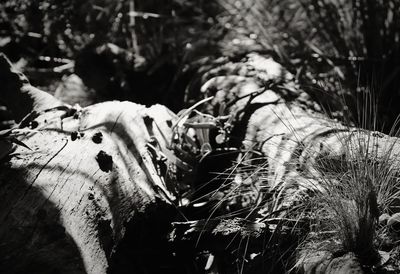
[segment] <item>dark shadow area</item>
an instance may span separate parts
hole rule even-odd
[[[79,249],[72,238],[68,234],[62,225],[57,207],[50,202],[40,191],[33,186],[22,202],[20,198],[27,186],[23,174],[26,173],[22,170],[6,168],[2,167],[2,173],[0,183],[1,208],[2,208],[0,219],[0,273],[35,273],[40,274],[45,273],[49,274],[60,273],[86,273]],[[40,204],[45,205],[37,209],[34,206]]]
[[[99,101],[119,100],[122,101],[126,100],[141,104],[148,106],[158,103],[166,105],[176,110],[182,107],[183,90],[179,91],[175,88],[173,94],[168,94],[174,77],[178,72],[178,68],[176,64],[170,63],[163,63],[153,68],[135,68],[135,56],[130,52],[114,45],[106,44],[102,45],[90,44],[79,53],[76,60],[75,71],[82,79],[87,86],[95,91]]]
[[[186,273],[183,267],[174,256],[168,238],[168,234],[171,229],[171,221],[177,213],[172,206],[167,207],[164,201],[158,201],[144,213],[138,213],[128,222],[124,224],[126,228],[124,239],[118,244],[111,258],[109,273],[122,273],[173,274],[182,274]]]

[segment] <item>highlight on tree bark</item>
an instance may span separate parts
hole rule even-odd
[[[114,12],[117,16],[105,24],[130,35],[127,41],[118,37],[112,41],[102,41],[103,29],[89,28],[97,34],[89,33],[91,42],[81,46],[75,60],[56,68],[52,72],[73,68],[74,73],[62,80],[53,96],[32,86],[24,75],[15,70],[4,55],[0,54],[0,102],[6,107],[0,107],[0,114],[14,119],[16,124],[0,133],[0,273],[199,273],[355,273],[396,271],[399,267],[399,147],[396,131],[389,135],[356,127],[337,120],[323,110],[325,93],[307,93],[298,82],[310,65],[284,68],[275,58],[294,66],[298,60],[287,60],[290,56],[274,44],[269,50],[255,41],[258,35],[251,29],[265,22],[248,22],[248,16],[239,19],[237,31],[227,18],[241,16],[231,12],[249,3],[219,1],[200,22],[203,28],[212,28],[218,23],[214,35],[199,36],[195,28],[189,27],[183,38],[184,51],[159,58],[165,47],[178,48],[178,42],[167,35],[181,36],[180,30],[161,23],[162,28],[146,29],[138,19],[163,19],[166,15],[136,11],[135,1],[129,1],[129,27],[123,28],[124,1],[115,3],[114,10],[94,5],[96,24]],[[305,41],[314,57],[322,60],[343,76],[342,70],[311,42]],[[162,47],[148,49],[139,44],[163,38],[165,33],[168,37]],[[185,8],[173,10],[171,20],[186,24],[174,15],[194,4],[179,1]],[[151,62],[141,55],[146,50],[157,53]],[[245,11],[254,14],[264,3],[258,2]],[[154,102],[162,102],[176,110],[182,105],[186,107],[175,114],[166,107]],[[312,8],[332,7],[323,2],[313,2]],[[114,99],[135,101],[146,105],[123,101],[96,102]],[[61,36],[71,34],[70,21]],[[223,15],[217,18],[213,13],[221,10]],[[244,26],[251,28],[250,33],[243,31]],[[139,29],[147,35],[137,36]],[[90,22],[91,14],[83,17]],[[127,43],[124,48],[117,43]]]
[[[58,101],[27,85],[23,76],[14,72],[9,75],[20,75],[9,90],[27,92],[34,112],[24,118],[16,129],[10,131],[20,144],[7,141],[8,151],[2,156],[1,193],[3,203],[1,236],[3,244],[1,268],[22,271],[28,267],[40,271],[104,273],[128,267],[149,267],[143,258],[131,261],[128,252],[143,249],[142,234],[131,236],[138,229],[148,229],[145,237],[155,237],[166,242],[168,231],[173,229],[170,240],[177,252],[178,260],[182,260],[183,250],[196,246],[209,252],[210,269],[215,269],[217,262],[226,264],[229,259],[221,255],[220,247],[226,245],[243,250],[243,259],[253,262],[246,267],[260,264],[266,258],[258,252],[278,244],[278,250],[268,254],[269,260],[281,257],[281,262],[273,267],[282,269],[284,262],[294,255],[280,256],[285,249],[294,251],[297,245],[302,246],[295,267],[307,273],[318,270],[327,273],[361,271],[361,265],[372,256],[379,260],[379,254],[372,243],[380,212],[396,213],[397,189],[390,188],[397,164],[398,147],[396,138],[345,126],[324,116],[317,105],[295,85],[290,74],[270,58],[251,53],[236,63],[228,60],[205,74],[199,95],[207,98],[177,116],[161,105],[148,108],[129,102],[106,102],[81,109],[59,104],[54,106]],[[345,253],[342,257],[326,252],[318,258],[321,250],[308,244],[313,239],[323,244],[324,229],[335,229],[328,224],[333,221],[340,230],[331,238],[340,241]],[[171,229],[167,225],[179,213],[191,218],[191,211],[202,210],[209,213],[204,220],[176,223]],[[177,166],[195,181],[183,191],[173,173]],[[264,237],[269,239],[267,246],[256,244]],[[220,76],[219,70],[230,71],[232,75]],[[14,265],[15,258],[22,258],[23,264]],[[220,176],[207,175],[213,168]],[[216,185],[207,187],[209,178]],[[247,240],[244,251],[241,240]],[[140,242],[138,247],[126,245]],[[154,224],[163,228],[148,228]],[[310,222],[316,231],[307,227]],[[213,164],[214,156],[219,163]],[[237,67],[241,73],[235,75]]]
[[[160,238],[166,232],[170,216],[174,214],[171,203],[176,199],[172,191],[167,185],[168,173],[173,164],[156,156],[166,150],[172,133],[170,126],[176,119],[175,115],[163,106],[156,105],[149,108],[129,102],[109,102],[95,105],[82,109],[62,105],[48,94],[29,86],[21,74],[3,69],[2,74],[7,81],[7,94],[16,93],[13,99],[29,100],[33,111],[10,133],[25,146],[8,143],[12,150],[1,158],[0,193],[1,200],[0,255],[0,273],[18,273],[28,271],[34,273],[102,273],[120,269],[121,265],[142,268],[150,262],[146,256],[157,256],[145,251],[149,244],[148,238]],[[133,259],[127,255],[143,251],[143,255],[138,255]],[[125,246],[130,240],[133,246],[128,251]],[[19,113],[17,117],[26,116]],[[3,68],[6,63],[3,58]]]
[[[286,269],[287,260],[296,260],[292,267],[307,273],[331,273],[361,271],[361,265],[376,264],[383,255],[374,247],[375,231],[379,227],[378,220],[382,212],[393,214],[397,212],[398,190],[392,186],[397,174],[399,148],[397,138],[344,125],[325,116],[318,105],[294,83],[292,75],[270,57],[250,53],[238,61],[224,60],[202,76],[197,104],[176,115],[160,104],[149,108],[128,102],[106,102],[82,108],[64,105],[41,91],[31,87],[22,75],[12,71],[10,66],[3,73],[9,76],[6,91],[30,100],[32,112],[24,117],[18,127],[5,133],[16,140],[2,138],[7,147],[1,158],[2,233],[1,268],[18,272],[30,268],[38,272],[86,272],[91,273],[118,272],[124,268],[147,269],[151,260],[162,260],[151,250],[133,260],[129,253],[141,251],[147,243],[144,239],[157,238],[166,255],[167,235],[172,230],[169,240],[176,252],[176,260],[185,261],[184,251],[192,247],[208,252],[207,268],[217,271],[219,263],[233,269],[228,263],[235,257],[226,256],[221,245],[238,252],[238,267],[247,271],[263,263],[279,272]],[[340,256],[324,249],[326,244],[344,252]],[[182,214],[191,221],[180,221],[169,227],[169,223]],[[14,265],[16,258],[23,258],[22,264]],[[205,219],[192,220],[197,214]],[[278,248],[268,252],[273,245]],[[321,247],[309,244],[317,242]],[[177,176],[177,167],[182,174]]]

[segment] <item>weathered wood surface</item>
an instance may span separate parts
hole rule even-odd
[[[21,111],[15,102],[21,102],[9,90],[19,91],[28,99],[29,107],[43,112],[15,133],[31,150],[18,146],[9,163],[3,161],[0,179],[1,214],[0,240],[2,245],[0,258],[4,258],[0,267],[17,271],[45,265],[56,271],[70,273],[76,272],[105,273],[118,249],[118,245],[124,237],[127,224],[134,222],[136,214],[147,214],[149,219],[159,218],[160,214],[152,214],[155,208],[168,210],[170,200],[175,199],[165,185],[164,174],[160,174],[154,151],[149,152],[149,143],[159,147],[159,151],[166,151],[171,137],[171,127],[178,118],[165,108],[157,105],[147,109],[142,106],[126,102],[109,102],[95,105],[76,111],[72,107],[51,109],[63,104],[46,95],[42,101],[37,98],[39,93],[26,83],[21,86],[9,86],[1,96],[8,98],[10,109],[20,112],[19,120],[27,114],[30,110]],[[305,196],[309,188],[318,188],[318,166],[321,161],[347,161],[352,159],[352,153],[368,148],[375,160],[390,158],[390,163],[396,166],[400,149],[396,139],[380,134],[343,126],[336,121],[328,119],[313,100],[295,84],[293,76],[269,57],[251,53],[238,60],[226,58],[217,59],[211,68],[199,76],[198,83],[189,89],[188,98],[196,101],[205,97],[214,96],[211,102],[202,106],[202,110],[215,116],[232,115],[232,123],[227,146],[258,151],[265,160],[263,187],[273,194],[260,211],[260,218],[271,217],[281,217],[283,212]],[[298,266],[307,272],[317,267],[327,270],[323,259],[317,266],[307,260],[316,260],[311,257]],[[14,265],[15,259],[23,254],[25,265]],[[101,144],[92,140],[99,132],[102,136]],[[388,147],[392,150],[388,157]],[[328,273],[335,273],[336,268]]]
[[[61,103],[43,93],[44,101],[39,98],[42,94],[31,87],[27,81],[21,86],[9,86],[1,91],[1,96],[7,97],[9,92],[15,92],[10,103],[17,97],[19,92],[31,102],[31,109],[40,113],[23,121],[26,126],[14,130],[12,135],[29,147],[15,146],[9,157],[5,156],[1,161],[0,186],[0,273],[107,273],[114,253],[119,253],[118,246],[125,236],[127,228],[134,222],[140,223],[140,218],[159,218],[160,222],[167,218],[170,202],[174,198],[166,188],[164,180],[164,174],[160,174],[160,168],[155,155],[158,151],[165,150],[171,137],[171,125],[177,117],[162,105],[156,105],[150,108],[128,102],[108,102],[77,110],[70,107],[52,108]],[[20,83],[17,75],[12,72],[10,76],[17,77],[4,82],[10,85]],[[152,145],[157,151],[149,149],[148,143]],[[147,221],[141,221],[145,227]]]

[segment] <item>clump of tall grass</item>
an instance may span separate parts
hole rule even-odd
[[[339,132],[336,137],[342,148],[339,154],[319,158],[315,164],[318,171],[319,190],[311,201],[318,207],[314,207],[316,216],[322,212],[317,209],[322,207],[324,214],[328,215],[327,221],[316,230],[321,229],[336,230],[343,251],[355,253],[364,265],[372,265],[378,262],[379,256],[376,248],[378,219],[381,214],[386,213],[391,214],[396,212],[396,206],[400,197],[399,166],[398,160],[399,150],[397,122],[393,125],[389,135],[385,135],[377,131],[378,108],[375,100],[369,92],[362,100],[363,105],[358,105],[358,127],[344,126],[345,131]]]
[[[365,261],[369,261],[373,258],[376,258],[376,251],[374,247],[375,230],[379,214],[375,184],[376,176],[379,172],[369,165],[371,158],[366,151],[354,151],[352,145],[347,144],[349,149],[353,149],[352,155],[346,155],[346,161],[337,161],[334,166],[328,166],[333,163],[329,161],[321,165],[325,171],[321,173],[321,178],[319,186],[321,190],[316,196],[316,200],[318,205],[323,207],[328,215],[328,219],[333,225],[332,229],[336,230],[343,249],[349,252],[353,252]]]
[[[223,214],[218,217],[241,216],[247,219],[254,220],[262,214],[263,218],[256,220],[268,223],[277,221],[280,225],[289,226],[294,229],[307,219],[318,224],[313,226],[313,231],[322,235],[327,231],[334,232],[334,236],[339,242],[342,251],[355,253],[364,265],[375,265],[379,259],[377,247],[378,219],[381,214],[385,213],[392,214],[398,211],[397,207],[400,199],[399,170],[399,163],[396,159],[399,155],[399,151],[397,123],[393,125],[391,136],[380,133],[377,122],[378,116],[377,105],[372,94],[368,92],[362,99],[363,104],[358,106],[359,119],[355,124],[359,127],[354,127],[354,121],[348,121],[349,125],[332,122],[332,128],[338,128],[337,132],[330,136],[328,142],[335,142],[334,148],[340,147],[338,151],[330,151],[326,154],[322,153],[316,157],[313,167],[307,167],[307,177],[310,181],[310,195],[299,208],[282,208],[282,214],[276,215],[273,209],[278,207],[270,205],[280,204],[279,196],[274,196],[270,189],[268,160],[249,150],[244,159],[239,159],[237,164],[230,169],[221,173],[224,183],[215,192],[210,193],[210,197],[222,193],[211,214],[212,215],[220,209]],[[236,206],[245,193],[244,189],[256,194],[252,201],[245,206]],[[295,165],[286,165],[290,169],[295,169]],[[292,155],[293,160],[301,155]],[[305,143],[303,149],[310,148]],[[315,152],[309,151],[310,156]],[[290,180],[294,178],[283,178]]]

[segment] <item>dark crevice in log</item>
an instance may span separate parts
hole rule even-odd
[[[128,273],[149,274],[156,274],[161,273],[170,274],[177,273],[175,274],[185,273],[181,266],[176,260],[172,253],[170,244],[168,241],[168,234],[170,231],[170,221],[176,217],[176,210],[170,205],[164,204],[166,203],[160,200],[153,204],[152,208],[148,207],[146,213],[141,213],[135,214],[131,220],[124,225],[126,230],[124,237],[117,246],[110,259],[110,266],[107,273],[118,274]]]

